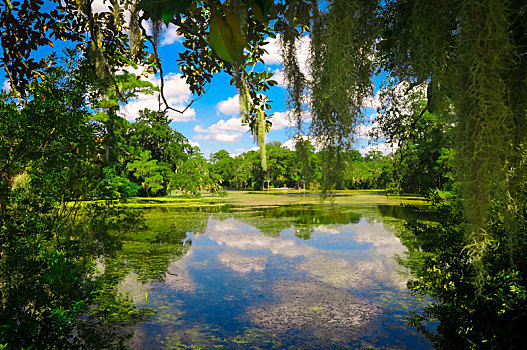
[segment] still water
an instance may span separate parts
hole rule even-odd
[[[402,207],[386,205],[357,206],[341,205],[292,205],[260,208],[206,207],[191,209],[154,208],[145,210],[149,230],[129,236],[120,255],[105,262],[107,271],[118,272],[117,290],[139,308],[147,308],[155,313],[149,319],[134,326],[133,335],[127,344],[133,349],[206,349],[217,348],[234,349],[261,348],[320,349],[375,348],[418,349],[431,347],[425,338],[407,325],[406,317],[424,307],[425,301],[417,299],[407,291],[406,282],[411,277],[406,269],[397,263],[396,257],[404,255],[407,249],[401,242],[402,220],[406,214]]]

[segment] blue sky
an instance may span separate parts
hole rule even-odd
[[[171,126],[183,134],[194,144],[199,146],[205,157],[223,148],[234,155],[253,149],[256,145],[246,126],[242,126],[239,111],[238,96],[235,88],[229,84],[231,77],[224,73],[215,76],[209,86],[208,92],[198,100],[183,114],[170,111],[169,114],[172,119]],[[289,121],[285,104],[286,92],[281,76],[281,66],[278,41],[270,39],[269,44],[265,47],[268,52],[264,57],[265,65],[258,64],[256,69],[264,69],[275,72],[275,79],[280,83],[267,92],[269,99],[273,101],[270,113],[274,114],[272,119],[273,127],[267,135],[267,141],[278,141],[287,145],[292,145],[291,140],[295,135],[295,131],[288,126],[293,124]],[[176,60],[178,52],[183,49],[180,38],[176,35],[176,27],[171,25],[165,31],[159,47],[159,53],[161,57],[165,76],[165,95],[170,105],[175,108],[183,109],[192,99],[189,89],[179,73]],[[156,96],[146,95],[131,101],[123,108],[122,115],[132,122],[138,114],[139,110],[144,108],[157,109],[158,104]],[[306,66],[309,43],[307,38],[298,44],[299,62],[308,74]],[[377,100],[373,98],[365,104],[368,116],[375,116]],[[65,44],[57,42],[54,49],[47,47],[39,51],[39,56],[45,56],[53,50],[60,50]],[[356,148],[360,149],[363,153],[370,149],[367,138],[361,137]],[[94,11],[103,11],[107,9],[102,0],[96,0],[93,5]],[[364,135],[371,127],[371,121],[359,127],[359,135]],[[146,78],[155,84],[159,83],[159,78],[153,76]],[[380,149],[387,153],[390,149],[381,145]],[[377,84],[381,79],[376,79]],[[4,82],[4,88],[8,85]]]
[[[215,76],[206,95],[196,101],[186,113],[182,115],[172,112],[173,121],[171,125],[200,147],[206,157],[222,148],[234,155],[255,148],[255,142],[247,127],[242,126],[240,117],[237,90],[229,84],[231,77],[223,73]],[[267,92],[272,106],[270,113],[274,114],[272,119],[273,127],[267,135],[267,141],[278,141],[284,144],[295,136],[295,130],[289,126],[294,125],[289,120],[285,103],[287,93],[282,78],[278,40],[269,39],[269,44],[265,47],[268,52],[264,57],[265,65],[258,64],[256,69],[264,69],[275,73],[274,79],[280,83]],[[184,49],[176,32],[176,27],[171,25],[165,32],[158,52],[162,57],[165,76],[165,93],[173,103],[174,107],[182,107],[194,97],[185,89],[186,85],[179,74],[176,60],[178,51]],[[299,45],[299,62],[303,65],[307,60],[309,42],[305,39]],[[367,112],[370,117],[376,113],[376,102],[373,98],[368,104]],[[140,99],[135,102],[138,106],[126,107],[132,116],[139,105],[144,106],[146,101]],[[357,145],[358,149],[368,146],[368,139],[363,137],[359,141]],[[369,127],[365,125],[359,128],[363,135],[368,131]],[[158,102],[150,101],[153,105]]]

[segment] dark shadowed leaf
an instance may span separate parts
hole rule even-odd
[[[242,53],[246,42],[240,30],[238,21],[229,11],[225,11],[224,16],[219,13],[213,13],[210,23],[210,29],[209,38],[210,44],[218,56],[224,60],[230,62],[234,62]]]

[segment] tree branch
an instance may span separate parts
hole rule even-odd
[[[201,98],[208,90],[208,87],[205,91],[205,93],[192,100],[183,110],[179,110],[174,108],[170,106],[166,99],[164,92],[164,75],[162,67],[160,58],[158,54],[157,47],[152,38],[147,34],[146,29],[142,26],[142,22],[145,17],[141,16],[139,19],[139,26],[141,30],[143,35],[148,41],[152,46],[154,53],[157,67],[159,71],[160,79],[160,95],[163,102],[165,106],[164,112],[171,110],[176,112],[182,114],[188,110],[193,103]],[[204,40],[206,40],[200,35],[196,35]]]

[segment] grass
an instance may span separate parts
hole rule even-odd
[[[410,196],[387,196],[384,191],[376,190],[345,190],[335,191],[333,196],[328,197],[324,200],[316,193],[299,190],[281,189],[274,189],[267,191],[229,191],[226,197],[216,196],[203,196],[200,198],[188,198],[172,196],[160,197],[135,197],[130,199],[125,205],[131,207],[141,208],[162,207],[195,207],[221,205],[230,205],[244,207],[264,207],[286,205],[319,204],[373,205],[397,205],[402,204],[425,205],[428,203],[422,197]]]

